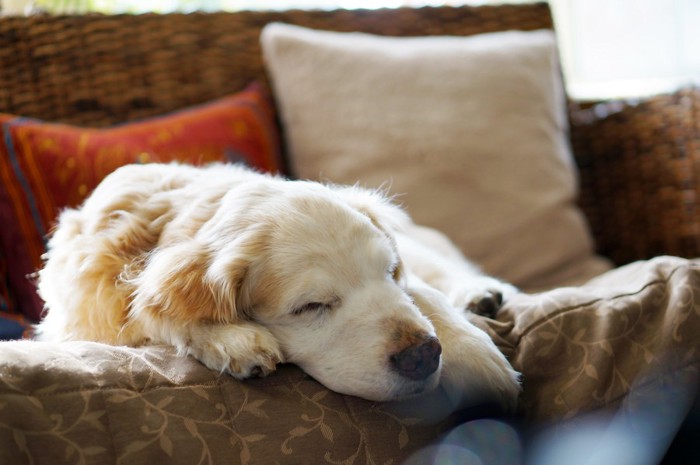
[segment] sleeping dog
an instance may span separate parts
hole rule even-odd
[[[372,400],[387,401],[425,393],[441,383],[454,392],[483,392],[512,408],[519,392],[518,375],[486,334],[468,321],[465,309],[491,313],[516,289],[505,283],[483,275],[440,233],[414,225],[405,213],[381,192],[352,187],[288,180],[221,163],[205,167],[154,164],[124,166],[105,178],[80,208],[64,210],[52,235],[39,278],[39,293],[46,303],[47,314],[36,330],[40,340],[87,340],[124,345],[171,344],[182,354],[192,355],[208,367],[241,378],[269,375],[280,362],[293,362],[331,390]]]

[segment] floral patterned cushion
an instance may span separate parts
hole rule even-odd
[[[13,340],[0,348],[0,463],[17,463],[21,457],[31,456],[35,464],[76,463],[129,463],[211,463],[271,464],[276,463],[365,463],[372,457],[379,463],[407,454],[436,437],[447,424],[428,423],[409,414],[397,415],[390,407],[331,392],[293,366],[283,366],[271,377],[242,382],[208,369],[191,358],[178,357],[170,347],[155,347],[137,349],[80,342],[55,344]]]
[[[669,374],[681,372],[697,377],[700,373],[700,317],[697,304],[700,300],[700,262],[674,257],[659,257],[648,261],[639,261],[608,272],[580,287],[562,288],[539,294],[517,296],[498,317],[500,328],[511,347],[503,349],[515,367],[523,373],[524,389],[520,402],[521,411],[534,421],[564,420],[584,412],[617,410],[642,379],[663,378]]]
[[[51,343],[15,341],[0,343],[0,463],[25,463],[29,456],[34,464],[77,463],[93,464],[110,463],[149,464],[162,463],[320,464],[325,463],[368,464],[430,463],[436,446],[466,434],[487,440],[489,429],[465,427],[473,412],[442,409],[439,394],[397,404],[371,402],[329,391],[292,365],[283,366],[269,377],[242,382],[207,369],[192,358],[178,357],[170,347],[124,348],[85,342]],[[700,263],[677,258],[661,257],[650,261],[634,263],[603,275],[581,287],[564,288],[540,294],[516,296],[494,320],[478,319],[524,377],[519,411],[530,423],[551,423],[595,412],[634,412],[662,402],[664,414],[690,390],[700,377],[700,316]],[[496,427],[492,443],[504,440],[502,429]],[[483,463],[518,463],[517,457],[511,461],[493,462],[482,456]],[[662,391],[648,390],[656,384]]]

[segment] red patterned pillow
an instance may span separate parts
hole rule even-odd
[[[40,267],[47,236],[58,212],[65,207],[79,205],[105,176],[120,166],[131,163],[180,161],[185,163],[200,164],[217,161],[242,162],[260,170],[274,172],[282,170],[278,135],[271,103],[261,86],[254,84],[242,92],[201,105],[159,117],[105,129],[91,129],[51,123],[0,114],[0,238],[1,252],[7,262],[7,277],[0,275],[0,282],[7,280],[12,295],[21,312],[34,321],[39,321],[43,305],[29,276]]]

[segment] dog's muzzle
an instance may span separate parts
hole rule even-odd
[[[437,370],[440,364],[440,359],[442,348],[437,338],[432,336],[425,339],[421,344],[411,346],[396,354],[390,356],[390,361],[392,369],[402,376],[411,380],[422,380],[427,378]]]

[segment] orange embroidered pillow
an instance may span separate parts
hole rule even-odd
[[[0,114],[0,227],[1,253],[7,261],[7,277],[0,276],[0,281],[7,279],[11,293],[21,312],[34,321],[39,321],[43,305],[29,276],[40,268],[47,235],[58,212],[65,207],[79,205],[105,176],[122,165],[133,163],[178,161],[195,165],[217,161],[242,162],[260,170],[275,172],[282,170],[278,136],[271,102],[261,86],[253,84],[242,92],[164,116],[105,129],[91,129],[44,122]]]

